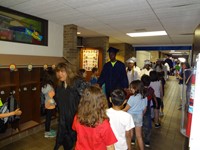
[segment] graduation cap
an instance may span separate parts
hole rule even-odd
[[[136,62],[136,58],[134,57],[129,58],[126,62],[129,63],[135,63]]]
[[[106,51],[110,53],[112,52],[115,53],[119,52],[119,49],[117,49],[113,47],[108,47],[110,48]]]
[[[150,65],[151,64],[150,60],[145,60],[144,63],[146,66],[147,64]]]

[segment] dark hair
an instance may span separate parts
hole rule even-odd
[[[130,88],[133,88],[135,91],[134,95],[136,95],[140,93],[144,99],[144,86],[142,82],[143,81],[138,80],[135,80],[130,83]]]
[[[182,62],[181,65],[185,64],[186,68],[187,69],[191,68],[190,67],[189,63],[187,62]]]
[[[111,96],[112,104],[116,106],[121,106],[125,100],[126,96],[124,91],[121,89],[115,89],[111,94]]]
[[[142,83],[143,81],[144,86],[149,86],[151,81],[150,77],[148,75],[144,74],[141,78]]]
[[[79,69],[78,74],[78,75],[83,76],[83,74],[87,71],[84,69]]]
[[[155,71],[151,71],[150,74],[150,78],[152,82],[157,81],[158,81],[158,73]]]
[[[98,71],[98,68],[94,67],[92,69],[92,73],[96,73],[94,72]]]
[[[50,86],[55,87],[55,80],[56,76],[55,78],[55,72],[52,70],[45,70],[44,72],[44,76],[42,78],[41,83],[41,87],[44,87],[48,85],[46,84],[52,85]]]

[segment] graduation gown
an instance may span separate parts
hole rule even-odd
[[[105,87],[107,99],[109,97],[111,92],[117,88],[123,88],[121,89],[128,88],[128,80],[126,72],[126,69],[124,63],[121,63],[123,62],[117,60],[114,66],[114,68],[112,65],[110,61],[105,64],[98,80],[97,82],[101,87],[105,82]]]
[[[67,150],[71,150],[73,147],[76,141],[76,133],[73,129],[72,131],[72,125],[74,117],[77,112],[77,110],[81,95],[83,91],[88,85],[81,79],[76,79],[76,80],[72,86],[70,88],[69,85],[66,89],[64,86],[64,83],[63,85],[56,88],[56,92],[55,99],[57,103],[59,116],[58,117],[58,129],[57,133],[56,142],[54,149],[54,150],[58,150],[61,145],[63,145],[64,149]]]

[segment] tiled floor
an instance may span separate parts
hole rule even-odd
[[[162,127],[158,129],[153,129],[152,132],[151,143],[151,147],[149,148],[145,148],[145,150],[184,150],[185,137],[180,133],[180,125],[181,111],[176,109],[178,108],[180,103],[179,99],[179,95],[178,84],[175,78],[174,77],[170,77],[169,81],[167,81],[164,100],[165,107],[164,112],[164,116],[165,117],[161,118]],[[31,135],[18,141],[1,148],[1,150],[52,150],[55,142],[55,139],[48,139],[44,138],[44,133],[45,132],[41,131],[36,134]],[[137,150],[137,146],[133,146],[133,150]],[[62,148],[59,149],[62,150]]]

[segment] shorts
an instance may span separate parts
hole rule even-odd
[[[136,127],[142,127],[143,123],[143,114],[132,114],[133,120]]]
[[[154,100],[153,102],[153,108],[156,109],[160,109],[161,105],[161,99],[157,97],[156,98],[158,106],[156,108],[156,104]]]

